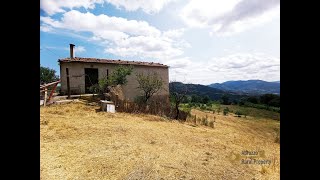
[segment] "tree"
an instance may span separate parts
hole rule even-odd
[[[280,97],[276,98],[275,98],[269,101],[269,105],[272,106],[276,107],[280,107]]]
[[[47,67],[44,67],[40,65],[40,83],[48,83],[53,82],[59,80],[59,78],[55,73],[57,72],[53,69],[51,69]]]
[[[126,77],[132,73],[133,69],[133,67],[132,66],[128,66],[118,65],[115,69],[111,74],[109,78],[105,75],[101,78],[99,79],[98,84],[95,84],[90,87],[90,91],[94,92],[95,93],[99,93],[102,97],[103,95],[103,93],[107,92],[109,86],[123,85],[127,83],[127,81]]]
[[[247,101],[251,103],[258,104],[258,98],[257,98],[253,96],[250,97],[249,98],[248,96]]]
[[[263,104],[265,104],[269,106],[273,106],[280,107],[280,96],[273,94],[265,94],[261,96],[260,97],[260,102]]]
[[[137,73],[136,75],[139,86],[137,88],[143,91],[143,99],[146,104],[150,98],[162,88],[163,84],[163,82],[160,76],[156,73],[151,74],[151,73],[146,74],[142,73]]]
[[[227,105],[229,104],[229,97],[228,96],[224,94],[221,98],[222,100],[222,104]]]
[[[188,91],[187,86],[183,86],[183,88],[178,88],[176,82],[170,82],[169,84],[170,94],[170,98],[171,98],[173,102],[175,107],[176,113],[175,119],[178,120],[179,115],[180,113],[179,106],[181,103],[186,97],[186,95]]]
[[[186,95],[183,99],[182,102],[183,103],[190,103],[191,101],[191,96]]]
[[[198,103],[202,101],[201,97],[197,95],[193,94],[191,96],[191,102],[196,103]]]
[[[133,69],[133,67],[132,66],[128,66],[118,65],[112,73],[109,79],[107,84],[110,85],[123,85],[127,83],[127,81],[126,77],[132,73]]]
[[[202,98],[202,102],[205,104],[206,104],[210,101],[210,97],[207,95],[206,95]]]
[[[104,78],[99,79],[98,83],[93,85],[90,87],[90,91],[94,93],[98,93],[101,97],[104,97],[103,94],[104,93],[107,91],[108,84],[109,82],[107,76],[102,77]]]

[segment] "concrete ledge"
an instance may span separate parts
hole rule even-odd
[[[54,104],[59,104],[57,105],[61,104],[65,104],[73,102],[79,102],[79,100],[78,99],[70,100],[72,99],[69,99],[65,100],[59,100],[54,102]]]
[[[75,98],[85,97],[89,97],[93,96],[93,94],[82,94],[80,95],[70,95],[70,98],[74,99]],[[62,100],[67,99],[68,96],[67,95],[65,96],[54,96],[53,99],[56,100]],[[94,97],[95,96],[99,95],[98,94],[94,94]]]

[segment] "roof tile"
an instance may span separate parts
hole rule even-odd
[[[163,64],[151,62],[132,61],[120,60],[121,59],[116,60],[106,59],[90,58],[86,58],[76,57],[74,58],[67,58],[59,59],[58,62],[75,62],[92,63],[98,63],[115,64],[125,64],[138,65],[151,66],[164,67],[168,67],[168,66]]]

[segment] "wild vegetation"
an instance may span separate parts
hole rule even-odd
[[[142,96],[143,101],[148,104],[148,100],[155,94],[160,91],[163,87],[163,81],[160,76],[156,73],[155,72],[153,73],[146,73],[148,74],[140,73],[136,74],[137,79],[138,83],[138,87],[137,88],[141,90],[143,95]]]
[[[60,77],[56,75],[56,71],[53,69],[46,67],[40,65],[40,84],[53,82],[58,80],[59,78]]]
[[[100,97],[104,98],[104,93],[108,92],[108,88],[111,86],[124,85],[127,83],[127,76],[128,76],[132,73],[133,69],[133,67],[132,66],[128,66],[118,65],[115,69],[111,74],[112,75],[108,76],[106,75],[99,79],[98,84],[95,84],[90,87],[90,91],[94,93],[98,93],[100,96]]]
[[[275,94],[266,94],[255,96],[242,95],[214,88],[211,88],[207,86],[194,84],[185,84],[178,82],[173,82],[169,84],[174,84],[175,89],[179,91],[181,89],[188,89],[186,96],[182,102],[183,103],[197,103],[208,104],[208,102],[218,102],[225,105],[234,105],[236,104],[242,106],[252,107],[269,110],[273,111],[280,112],[280,96]],[[169,90],[172,91],[172,89]]]

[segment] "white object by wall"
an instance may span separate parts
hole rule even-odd
[[[108,112],[115,113],[115,106],[113,102],[111,101],[100,100],[101,106],[101,110],[104,111]]]

